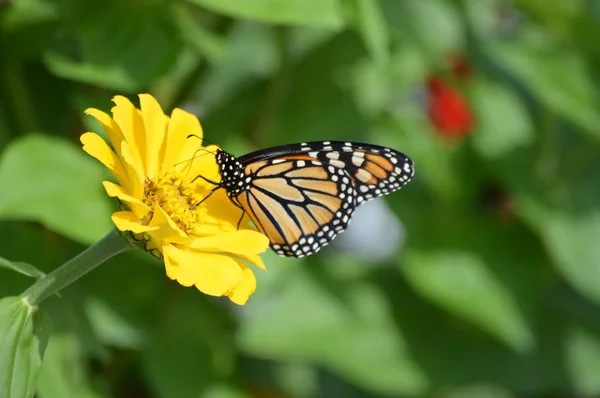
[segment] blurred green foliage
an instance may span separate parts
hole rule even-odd
[[[600,45],[600,1],[586,0],[4,0],[0,6],[0,296],[19,294],[38,273],[29,263],[47,273],[104,235],[110,228],[110,213],[116,206],[102,191],[101,180],[110,178],[105,170],[79,149],[79,134],[100,129],[82,110],[92,106],[109,112],[113,95],[152,92],[167,111],[179,106],[200,116],[207,138],[236,154],[273,145],[310,140],[359,140],[395,147],[415,159],[417,177],[405,189],[385,199],[404,226],[407,242],[394,257],[377,264],[331,248],[301,261],[266,254],[268,273],[259,275],[258,291],[243,309],[167,280],[161,263],[142,253],[127,253],[112,260],[44,304],[54,327],[36,388],[39,398],[100,397],[216,398],[325,397],[600,397],[600,154]],[[426,82],[433,77],[442,78],[467,100],[475,125],[454,137],[430,120],[427,103],[433,94]],[[18,324],[0,326],[1,331],[34,326],[22,316]],[[452,58],[466,62],[466,73],[453,72]]]

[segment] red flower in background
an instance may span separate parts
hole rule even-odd
[[[459,138],[468,135],[472,130],[474,123],[474,117],[471,109],[466,99],[462,93],[441,78],[435,76],[429,78],[426,83],[428,94],[427,112],[431,121],[441,135],[448,138]]]
[[[474,115],[466,98],[457,88],[442,77],[434,74],[429,77],[426,81],[426,86],[428,95],[427,110],[428,115],[431,122],[435,127],[440,136],[451,139],[457,139],[466,136],[472,131],[474,124]],[[447,67],[450,73],[459,81],[468,81],[472,76],[472,69],[467,59],[461,54],[450,54],[447,58],[448,63]]]

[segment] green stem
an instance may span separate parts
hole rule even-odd
[[[81,253],[53,271],[37,281],[21,294],[30,305],[34,306],[38,304],[46,298],[54,294],[83,276],[110,258],[122,252],[133,248],[120,234],[118,230],[113,230],[99,241]]]

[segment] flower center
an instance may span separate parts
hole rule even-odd
[[[152,179],[148,178],[145,183],[144,190],[144,203],[152,208],[157,205],[161,207],[170,217],[180,229],[187,233],[192,232],[202,223],[206,215],[206,209],[202,206],[196,206],[204,197],[198,193],[201,191],[198,183],[191,180],[188,176],[179,174],[173,171],[161,173]],[[143,221],[147,225],[152,218],[154,212],[150,212]]]

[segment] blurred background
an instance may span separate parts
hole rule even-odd
[[[136,105],[138,92],[151,92],[168,112],[178,106],[199,116],[207,138],[235,155],[270,146],[308,140],[354,140],[386,145],[405,152],[416,162],[416,179],[401,191],[363,206],[346,233],[319,254],[299,261],[265,253],[268,273],[258,272],[258,290],[244,308],[181,286],[165,277],[163,264],[142,252],[122,254],[44,303],[54,327],[39,380],[38,398],[192,398],[433,397],[437,398],[600,397],[600,106],[598,100],[600,76],[600,1],[591,0],[1,0],[0,5],[0,257],[27,262],[49,272],[111,230],[110,215],[117,205],[104,194],[100,181],[110,178],[104,168],[80,149],[79,135],[101,129],[83,110],[92,106],[109,112],[114,94],[127,95]],[[32,282],[24,276],[0,269],[0,295],[18,294]]]

